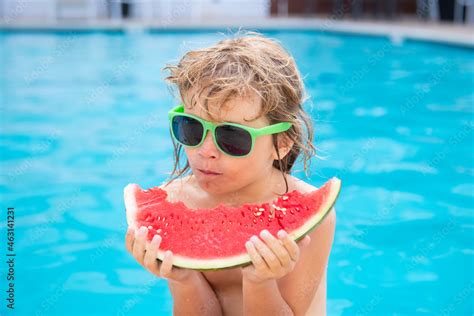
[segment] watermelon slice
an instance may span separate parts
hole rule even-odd
[[[173,265],[179,267],[200,270],[209,270],[234,267],[251,263],[244,244],[253,235],[258,235],[264,228],[275,236],[280,229],[284,229],[295,241],[302,238],[322,221],[332,208],[339,194],[341,182],[336,178],[332,178],[320,188],[311,192],[304,193],[294,190],[278,198],[271,203],[258,204],[245,204],[240,207],[232,207],[221,204],[211,209],[188,209],[183,202],[167,202],[167,192],[159,187],[143,190],[137,184],[129,184],[124,190],[124,195],[128,225],[136,229],[142,226],[148,227],[148,241],[157,233],[163,238],[156,257],[162,261],[165,251],[170,249],[173,253]]]

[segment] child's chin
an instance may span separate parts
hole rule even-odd
[[[226,193],[229,191],[227,187],[223,181],[217,177],[214,179],[201,178],[197,176],[196,175],[197,183],[202,190],[207,192],[210,194],[216,194],[214,195]]]

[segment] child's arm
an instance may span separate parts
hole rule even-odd
[[[142,227],[135,232],[133,228],[128,228],[126,235],[126,248],[135,258],[140,265],[156,276],[167,279],[174,301],[174,315],[221,315],[221,309],[220,304],[214,292],[201,272],[194,270],[177,268],[172,266],[172,260],[173,256],[172,252],[167,251],[162,263],[158,263],[157,254],[161,241],[161,237],[156,234],[150,244],[146,238],[148,232],[146,227]]]
[[[171,293],[173,297],[174,304],[173,305],[173,315],[208,315],[217,316],[222,315],[222,312],[220,304],[214,292],[209,284],[202,274],[200,273],[194,275],[188,282],[182,283],[170,281],[168,282]]]
[[[262,282],[256,283],[244,278],[243,281],[243,291],[244,315],[293,315],[293,311],[284,299],[280,293],[277,282],[273,279]]]
[[[309,234],[312,238],[307,237],[298,244],[305,249],[300,252],[298,246],[290,237],[280,237],[281,245],[274,236],[261,236],[261,240],[257,238],[254,242],[246,245],[253,264],[243,269],[243,298],[245,315],[305,315],[313,300],[317,289],[326,269],[335,231],[335,210],[333,209],[319,227]]]
[[[299,246],[303,247],[309,244],[310,238],[306,236],[298,246],[287,234],[279,236],[279,241],[266,231],[261,233],[261,240],[257,238],[253,238],[245,245],[252,260],[252,265],[243,269],[243,299],[244,315],[295,315],[289,304],[281,294],[277,280],[287,275],[292,271],[299,256]]]

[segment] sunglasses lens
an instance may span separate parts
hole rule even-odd
[[[189,146],[195,146],[199,144],[202,138],[203,133],[204,129],[202,124],[198,121],[190,117],[184,116],[178,116],[180,115],[174,117],[172,121],[172,125],[173,133],[177,140],[184,145]]]
[[[252,144],[252,139],[250,134],[245,130],[241,128],[229,125],[221,125],[216,128],[216,141],[222,150],[229,154],[233,156],[245,156],[250,152]]]

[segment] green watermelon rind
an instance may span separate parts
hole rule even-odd
[[[173,254],[173,266],[201,271],[208,271],[226,269],[230,268],[243,267],[251,264],[251,259],[247,253],[243,253],[232,257],[209,259],[198,259],[186,257],[178,254]],[[327,181],[330,185],[330,193],[324,204],[320,206],[319,210],[298,229],[287,233],[294,241],[299,241],[321,224],[332,209],[340,193],[341,183],[340,179],[334,177]],[[128,184],[124,190],[124,197],[126,208],[127,221],[128,225],[136,229],[135,217],[138,208],[134,197],[136,190],[141,190],[137,184]],[[159,249],[157,253],[157,259],[163,262],[165,250]],[[311,192],[304,194],[311,194]]]

